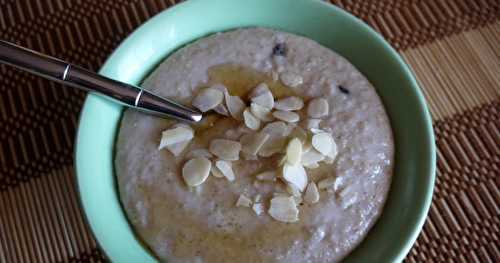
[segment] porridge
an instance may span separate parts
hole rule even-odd
[[[160,119],[131,110],[125,111],[117,141],[115,165],[121,201],[136,233],[151,249],[159,259],[171,262],[338,262],[362,241],[381,213],[390,185],[393,166],[394,143],[388,117],[375,90],[365,77],[345,59],[330,50],[307,38],[263,28],[250,28],[215,34],[192,43],[169,56],[143,83],[143,87],[160,95],[197,108],[204,112],[204,119],[198,125]]]

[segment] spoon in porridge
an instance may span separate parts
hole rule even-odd
[[[5,41],[0,40],[0,62],[7,64],[54,81],[59,82],[68,86],[74,87],[102,95],[125,106],[137,109],[137,110],[162,117],[168,117],[190,122],[197,122],[202,119],[202,115],[199,111],[189,108],[157,95],[139,87],[111,79],[55,58],[41,54],[32,50],[21,47]]]

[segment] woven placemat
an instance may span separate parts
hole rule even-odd
[[[433,261],[500,262],[499,240],[500,210],[500,0],[335,0],[331,1],[364,20],[384,35],[414,70],[427,98],[434,120],[438,153],[438,169],[434,200],[423,231],[407,258],[409,262]],[[97,262],[105,259],[83,218],[82,212],[78,204],[73,165],[73,145],[79,112],[86,94],[4,66],[0,67],[0,262],[51,262],[60,261]],[[0,0],[0,38],[97,70],[112,51],[131,31],[153,15],[172,5],[177,1],[157,0],[132,1],[126,0]]]

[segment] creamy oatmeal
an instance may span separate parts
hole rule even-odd
[[[171,262],[334,262],[342,259],[361,242],[382,211],[392,177],[394,145],[388,117],[375,90],[363,75],[342,57],[311,40],[299,36],[267,29],[253,28],[216,34],[192,43],[169,56],[143,83],[144,88],[204,111],[206,116],[201,124],[195,125],[160,119],[129,110],[124,113],[117,142],[115,163],[121,200],[128,216],[137,233],[160,259]]]

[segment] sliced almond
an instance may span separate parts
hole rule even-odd
[[[238,199],[236,203],[236,206],[239,207],[251,207],[252,205],[252,200],[244,195],[242,194],[241,194]]]
[[[267,108],[260,105],[256,103],[251,103],[250,110],[253,115],[262,121],[267,122],[272,121],[273,119],[271,112],[270,114],[270,109]]]
[[[216,161],[215,165],[223,175],[225,177],[230,181],[234,181],[235,177],[235,175],[232,169],[232,166],[230,162],[223,160],[219,160],[217,161]]]
[[[183,141],[185,142],[181,142],[166,146],[167,150],[171,152],[173,155],[177,157],[178,156],[185,150],[190,143],[190,141]]]
[[[298,210],[295,202],[293,197],[279,196],[275,196],[277,197],[272,198],[270,203],[270,207],[268,211],[269,215],[273,218],[278,221],[290,223],[298,221],[299,210]]]
[[[241,144],[238,142],[229,140],[221,139],[215,139],[210,142],[209,150],[211,153],[224,160],[235,161],[239,159],[239,153],[241,150]]]
[[[229,112],[224,104],[222,104],[222,103],[218,105],[213,109],[215,112],[224,116],[230,116]]]
[[[319,181],[317,185],[320,190],[324,190],[329,188],[333,186],[335,186],[337,179],[336,177],[329,177],[324,179],[320,181]]]
[[[285,85],[293,88],[297,87],[303,83],[303,78],[298,74],[291,72],[284,72],[280,74],[280,78],[281,82]]]
[[[267,92],[251,99],[252,103],[255,103],[262,106],[268,109],[272,109],[274,106],[274,100],[273,96],[271,92]]]
[[[309,204],[313,204],[318,202],[320,197],[317,185],[313,182],[312,182],[310,183],[309,183],[306,189],[304,196],[304,201]]]
[[[240,142],[242,146],[242,152],[246,153],[250,155],[257,155],[257,154],[262,147],[268,140],[270,136],[267,133],[259,132],[260,133],[246,134],[242,136],[241,135]]]
[[[271,137],[275,137],[275,136],[279,137],[288,136],[290,128],[285,122],[281,121],[275,121],[277,122],[268,123],[262,130],[262,132],[269,134]]]
[[[274,171],[264,171],[266,172],[262,172],[256,175],[257,180],[264,181],[275,181],[276,179],[276,172]]]
[[[313,118],[321,118],[328,115],[329,111],[329,105],[327,100],[323,98],[315,98],[310,101],[308,105],[307,111],[308,115],[309,116]]]
[[[190,127],[186,127],[180,126],[175,128],[166,130],[162,132],[162,135],[159,147],[159,151],[160,150],[170,145],[176,144],[181,142],[190,141],[194,136],[194,132]]]
[[[244,110],[243,115],[244,122],[247,127],[252,130],[258,130],[260,127],[261,123],[260,119],[256,118],[251,112],[249,108],[248,108]]]
[[[286,122],[293,123],[297,122],[300,120],[300,116],[297,113],[288,111],[284,111],[278,110],[279,111],[274,111],[272,114],[275,118]]]
[[[258,215],[261,215],[265,210],[264,205],[261,203],[254,203],[252,207],[253,211]]]
[[[274,107],[274,99],[273,95],[265,83],[263,83],[258,86],[254,90],[251,98],[251,102],[255,103],[270,110]]]
[[[288,144],[287,146],[286,153],[286,160],[289,164],[293,166],[299,164],[300,164],[301,160],[302,152],[302,145],[301,141],[297,138],[293,138]]]
[[[328,155],[332,150],[334,143],[333,139],[331,135],[327,133],[317,133],[319,134],[315,134],[312,138],[312,146],[320,153],[324,155]]]
[[[221,91],[224,95],[225,97],[227,93],[228,95],[228,91],[227,89],[224,85],[219,83],[220,84],[215,84],[210,87],[210,88],[215,89]]]
[[[319,162],[324,160],[325,158],[325,156],[313,149],[310,150],[310,151],[303,153],[301,157],[301,161],[302,165],[307,166],[311,165],[315,163],[317,164]]]
[[[186,156],[186,158],[190,159],[198,157],[212,158],[214,156],[206,149],[193,149],[195,150],[191,150]]]
[[[286,189],[289,194],[295,197],[300,196],[301,196],[301,192],[300,191],[295,185],[291,184],[287,184],[287,188]]]
[[[252,91],[249,98],[256,97],[263,94],[267,92],[271,92],[267,84],[265,83],[261,83],[255,87]]]
[[[264,157],[269,157],[277,153],[283,152],[286,144],[286,137],[274,137],[272,138],[270,137],[259,150],[258,155]]]
[[[200,110],[200,111],[205,112],[210,110],[214,108],[218,105],[221,104],[224,98],[224,95],[220,90],[212,88],[206,88],[202,90],[195,96],[195,97],[192,102],[192,105]]]
[[[202,157],[192,159],[185,163],[182,169],[182,175],[184,180],[188,186],[192,187],[197,186],[201,184],[206,180],[210,173],[211,167],[211,163],[208,159],[203,157]]]
[[[287,97],[279,100],[275,102],[275,109],[285,111],[294,111],[299,110],[303,108],[304,104],[303,100],[299,97],[293,96],[289,97]]]
[[[218,178],[222,178],[224,177],[224,173],[223,175],[222,172],[214,165],[212,165],[211,168],[211,172],[214,177]]]
[[[243,111],[245,110],[246,106],[242,99],[240,97],[236,96],[231,96],[228,92],[225,97],[227,109],[232,117],[238,120],[241,120],[242,118]]]
[[[185,141],[181,142],[166,146],[167,150],[171,152],[174,156],[178,157],[187,147],[190,143],[191,140],[187,140],[189,141]],[[177,123],[172,127],[175,128],[182,127],[193,131],[193,133],[194,133],[193,129],[187,124],[183,123]]]
[[[295,185],[301,192],[303,192],[307,186],[308,180],[306,172],[302,165],[299,164],[295,165],[291,165],[287,163],[283,166],[283,178],[287,183]]]
[[[330,152],[327,154],[326,155],[327,159],[331,160],[332,162],[334,161],[336,157],[338,152],[337,151],[337,146],[332,136],[332,144]]]
[[[216,113],[226,116],[230,116],[230,114],[227,108],[228,107],[223,104],[225,103],[222,103],[218,105],[213,109]],[[210,87],[217,90],[218,90],[222,92],[224,96],[224,101],[226,101],[229,96],[229,94],[227,88],[222,84],[216,84]],[[226,104],[227,106],[227,101]]]

